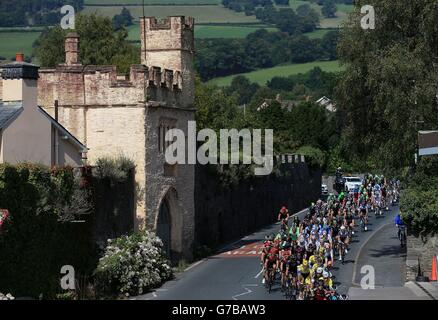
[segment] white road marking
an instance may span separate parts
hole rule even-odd
[[[250,289],[246,287],[258,287],[258,285],[256,284],[250,284],[248,285],[242,285],[242,286],[246,291],[246,292],[236,295],[231,298],[234,300],[238,300],[237,297],[245,295],[254,292]]]
[[[185,272],[197,266],[206,260],[207,259],[202,259],[204,260],[201,260],[193,264],[185,269],[184,272]]]
[[[262,270],[253,278],[257,278],[263,273],[264,269],[262,267]]]
[[[359,258],[360,255],[363,249],[369,241],[385,227],[391,224],[391,223],[385,223],[382,225],[370,235],[360,247],[357,253],[354,261],[353,270],[352,284],[356,286],[360,287],[360,283],[359,285],[356,281],[356,273],[357,265]]]

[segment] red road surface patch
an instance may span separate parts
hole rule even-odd
[[[228,251],[219,254],[216,256],[223,257],[233,258],[250,257],[259,257],[261,254],[263,247],[263,243],[259,242],[255,242],[255,243],[246,244]]]

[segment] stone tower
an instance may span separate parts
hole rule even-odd
[[[142,65],[132,65],[128,75],[120,75],[114,65],[83,65],[79,59],[80,40],[77,34],[71,33],[65,37],[65,62],[51,69],[39,69],[38,96],[39,104],[50,114],[54,113],[54,101],[58,101],[57,108],[59,116],[59,122],[85,144],[89,150],[87,154],[89,164],[93,165],[99,158],[123,154],[135,162],[136,206],[133,216],[136,229],[146,228],[156,232],[162,240],[172,260],[183,258],[191,260],[194,238],[194,165],[183,164],[171,165],[166,162],[165,151],[169,144],[165,139],[166,132],[172,129],[181,129],[189,138],[189,122],[195,120],[194,98],[194,18],[169,17],[161,21],[143,17],[141,21]]]
[[[195,75],[193,59],[195,50],[194,37],[194,19],[191,17],[177,16],[171,16],[160,21],[153,17],[144,17],[140,18],[141,42],[141,65],[156,66],[161,68],[163,72],[167,69],[180,71],[182,78],[183,107],[189,107],[193,104]]]

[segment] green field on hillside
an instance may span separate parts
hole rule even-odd
[[[310,39],[323,38],[323,36],[327,33],[331,31],[335,30],[337,29],[318,29],[312,32],[306,33],[304,35],[308,36]]]
[[[249,34],[254,32],[260,29],[265,29],[271,32],[278,30],[276,28],[263,26],[251,26],[250,27],[244,26],[199,26],[195,27],[195,37],[198,38],[245,38]]]
[[[263,69],[247,73],[242,74],[253,82],[256,82],[262,85],[266,84],[266,82],[276,76],[282,76],[284,77],[301,73],[305,73],[317,66],[321,68],[324,71],[330,72],[334,72],[342,70],[342,67],[340,66],[338,61],[318,61],[314,62],[299,64],[292,64],[279,66],[271,68]],[[209,81],[210,84],[215,84],[219,86],[226,86],[230,84],[232,80],[236,75],[226,77],[216,78]]]
[[[32,49],[32,45],[34,41],[39,37],[40,32],[0,32],[0,56],[1,56],[9,60],[15,56],[17,52],[21,52],[25,54],[26,57],[30,56]]]
[[[344,20],[348,17],[348,13],[349,13],[353,10],[354,6],[352,5],[341,4],[337,4],[337,10],[338,8],[337,14],[336,12],[337,17],[328,19],[323,17],[321,10],[322,7],[308,1],[298,0],[290,0],[289,5],[291,8],[295,9],[299,6],[303,4],[309,4],[313,8],[319,13],[321,17],[320,26],[322,28],[336,28],[340,26]]]
[[[249,34],[259,29],[265,29],[269,31],[277,31],[277,29],[272,27],[267,27],[263,25],[253,26],[235,26],[231,25],[229,26],[215,25],[200,25],[195,27],[195,38],[201,39],[212,38],[245,38]],[[128,40],[133,41],[140,41],[140,29],[139,24],[136,24],[127,28],[129,33]]]
[[[221,3],[221,0],[144,0],[145,5],[152,5],[150,4],[159,5],[171,4],[180,5],[191,5],[202,4],[200,5],[210,4],[212,5]],[[119,5],[130,4],[128,5],[137,4],[142,4],[142,0],[84,0],[85,5]]]
[[[337,10],[345,13],[351,13],[353,11],[354,7],[353,5],[341,4],[340,4],[335,5],[337,6]]]
[[[145,9],[145,15],[148,16],[165,17],[175,15],[191,16],[195,18],[195,23],[244,23],[259,22],[254,16],[247,16],[243,13],[237,13],[220,6],[147,6]],[[112,18],[115,15],[121,13],[122,7],[118,6],[106,7],[92,6],[85,6],[83,13],[96,13],[100,15]],[[143,8],[140,6],[129,7],[130,12],[136,20],[143,15]]]

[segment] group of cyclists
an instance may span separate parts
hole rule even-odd
[[[332,269],[337,258],[344,265],[345,256],[348,252],[350,243],[356,230],[355,221],[358,217],[362,232],[367,231],[368,213],[373,210],[376,216],[382,215],[385,209],[388,210],[390,203],[398,201],[400,181],[388,181],[382,176],[366,175],[362,184],[353,190],[342,192],[338,195],[330,194],[326,201],[319,200],[311,205],[306,215],[300,220],[297,215],[292,216],[284,205],[277,216],[280,223],[280,232],[266,237],[261,255],[261,262],[263,266],[264,283],[270,293],[277,276],[280,281],[281,289],[287,299],[306,300],[344,300],[347,296],[338,294],[333,280]]]

